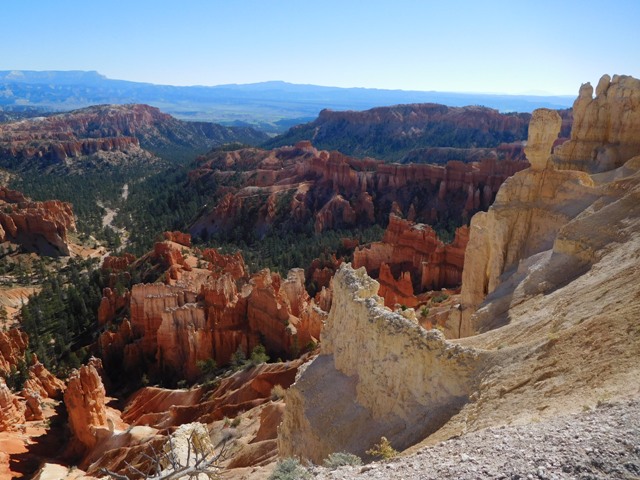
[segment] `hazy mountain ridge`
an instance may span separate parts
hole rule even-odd
[[[157,107],[181,119],[206,120],[222,123],[245,122],[279,133],[290,125],[287,120],[297,119],[304,121],[317,116],[322,109],[347,110],[363,110],[382,105],[435,102],[453,106],[482,105],[504,111],[530,112],[536,108],[544,107],[558,109],[570,107],[573,97],[552,96],[480,94],[327,87],[311,85],[300,85],[274,81],[243,85],[196,86],[180,87],[109,79],[95,72],[74,71],[70,72],[46,71],[0,71],[0,105],[23,105],[40,106],[58,110],[70,110],[98,104],[146,103]]]

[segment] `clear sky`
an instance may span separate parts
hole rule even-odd
[[[174,85],[213,85],[274,80],[330,86],[467,92],[576,94],[582,82],[596,83],[602,74],[627,74],[640,78],[640,0],[501,0],[386,0],[108,0],[8,0],[2,2],[0,32],[0,70],[96,70],[110,78]]]

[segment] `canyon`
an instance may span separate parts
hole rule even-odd
[[[576,149],[557,166],[551,150],[563,122],[556,111],[540,110],[533,113],[526,153],[532,166],[506,180],[489,210],[472,218],[462,277],[461,307],[452,310],[445,337],[440,332],[420,330],[410,310],[393,313],[383,308],[383,299],[377,295],[380,285],[349,265],[342,266],[334,278],[333,305],[321,337],[321,351],[287,393],[287,407],[278,437],[282,454],[309,458],[317,462],[333,451],[346,450],[361,454],[383,435],[402,450],[411,442],[410,435],[424,439],[408,451],[487,427],[534,422],[541,418],[592,408],[603,399],[618,401],[638,395],[638,366],[634,359],[640,351],[640,336],[635,324],[638,307],[637,256],[640,221],[638,194],[640,186],[640,150],[613,138],[611,147],[622,153],[621,166],[594,175],[566,168],[573,162],[588,166],[590,162],[599,163],[597,153],[610,147],[608,137],[603,136],[587,150]],[[604,77],[596,95],[584,109],[575,108],[574,126],[589,123],[591,128],[578,131],[606,131],[618,120],[589,113],[605,104],[613,111],[633,104],[620,128],[638,131],[635,122],[640,92],[640,81],[624,76]],[[322,385],[343,385],[343,396]],[[579,145],[583,137],[573,131],[571,139]],[[584,85],[576,103],[586,102]],[[607,95],[624,90],[626,95]],[[582,362],[586,352],[590,365]]]
[[[200,158],[198,167],[189,173],[190,181],[203,190],[216,184],[216,201],[189,227],[192,235],[207,236],[221,232],[230,232],[240,224],[259,235],[274,227],[283,226],[295,230],[310,222],[317,233],[327,230],[387,223],[388,215],[393,212],[412,220],[431,224],[451,221],[460,224],[476,212],[488,208],[504,179],[529,166],[525,161],[486,159],[468,164],[453,160],[444,165],[409,165],[389,164],[369,158],[360,160],[334,151],[330,152],[316,149],[307,141],[273,150],[245,149],[229,152],[214,152]]]
[[[528,142],[505,150],[518,155],[436,165],[400,165],[319,149],[307,140],[270,150],[254,148],[211,152],[199,158],[187,181],[217,194],[187,232],[166,231],[145,255],[107,255],[99,273],[105,281],[95,327],[95,341],[85,352],[96,356],[70,372],[65,384],[54,378],[35,357],[27,355],[28,337],[16,327],[0,333],[0,369],[9,382],[24,370],[28,378],[19,392],[0,381],[0,444],[8,446],[18,432],[42,433],[55,408],[66,408],[70,438],[63,451],[40,457],[26,439],[20,454],[7,447],[0,460],[5,472],[17,467],[16,458],[44,464],[35,478],[100,477],[103,469],[130,475],[128,464],[147,471],[154,451],[198,437],[207,452],[229,452],[219,463],[229,478],[267,478],[278,458],[294,457],[320,464],[333,452],[347,451],[373,461],[370,449],[384,437],[403,455],[392,463],[366,465],[351,474],[377,477],[397,468],[407,471],[427,449],[524,428],[519,438],[527,438],[528,429],[610,404],[616,412],[637,396],[640,352],[638,258],[640,231],[640,80],[619,75],[602,77],[596,89],[583,84],[569,121],[566,112],[538,109],[527,122]],[[242,222],[259,234],[279,226],[306,224],[317,234],[344,227],[387,224],[381,241],[361,245],[353,237],[339,240],[346,255],[322,255],[305,271],[298,267],[282,275],[266,269],[251,272],[241,253],[199,245],[193,237],[235,230]],[[430,224],[455,218],[462,220],[449,242],[442,241]],[[31,203],[16,192],[5,191],[9,206]],[[262,345],[272,361],[251,354]],[[307,290],[310,278],[315,284],[312,297]],[[609,443],[615,444],[616,431],[609,431]],[[60,220],[63,233],[73,228]]]

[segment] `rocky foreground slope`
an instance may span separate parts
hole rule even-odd
[[[611,404],[604,402],[596,407],[577,414],[559,416],[524,425],[504,426],[490,428],[445,441],[431,448],[422,449],[412,456],[383,463],[375,463],[362,467],[344,467],[334,471],[321,468],[312,468],[313,478],[340,480],[367,478],[379,479],[400,478],[407,480],[438,480],[447,478],[465,480],[496,478],[548,479],[567,480],[586,478],[597,480],[614,479],[637,479],[640,472],[640,403],[635,400]]]
[[[377,283],[349,266],[342,267],[334,280],[334,302],[322,338],[321,354],[304,370],[288,394],[288,403],[279,438],[280,454],[299,456],[319,461],[331,452],[345,450],[360,454],[373,445],[373,437],[384,435],[399,449],[422,437],[430,444],[488,427],[527,423],[592,407],[600,401],[638,395],[640,370],[637,360],[640,353],[638,252],[640,245],[640,150],[619,144],[619,167],[596,175],[562,168],[569,162],[556,166],[550,152],[562,122],[556,112],[545,110],[535,112],[530,128],[527,150],[532,167],[505,181],[490,212],[473,217],[463,273],[462,305],[452,311],[447,336],[467,335],[461,340],[446,340],[437,332],[421,331],[409,313],[394,314],[382,308]],[[640,81],[615,75],[592,102],[601,106],[605,92],[625,91],[625,95],[606,95],[607,109],[624,111],[623,129],[639,131],[636,114],[640,109]],[[611,128],[610,117],[599,115],[587,119],[577,114],[575,123],[590,122],[593,128]],[[607,149],[609,136],[602,137],[595,149]],[[321,385],[342,385],[342,395]]]

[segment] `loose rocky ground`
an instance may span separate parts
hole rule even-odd
[[[313,467],[313,473],[316,479],[342,480],[364,478],[387,479],[517,479],[579,479],[583,480],[610,479],[640,479],[640,401],[633,400],[614,403],[599,404],[595,409],[577,414],[561,416],[536,423],[525,425],[490,428],[445,441],[429,448],[425,448],[411,456],[395,459],[385,463],[374,463],[360,467],[345,467],[332,471],[319,467]]]

